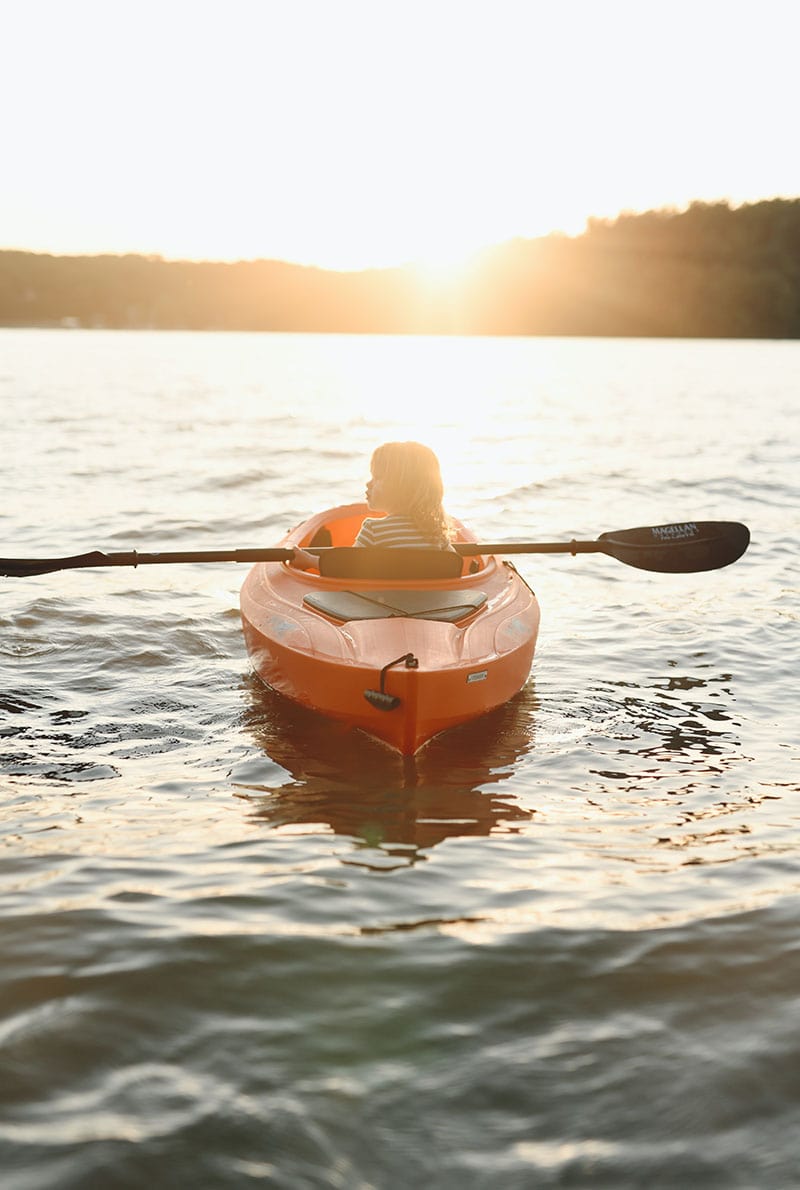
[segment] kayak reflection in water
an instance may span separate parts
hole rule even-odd
[[[535,820],[535,806],[519,794],[519,768],[534,751],[538,702],[532,683],[510,701],[479,719],[434,739],[415,757],[403,757],[365,736],[281,697],[249,675],[242,688],[247,702],[241,722],[257,748],[238,762],[230,773],[232,792],[247,804],[250,821],[278,832],[304,826],[307,834],[332,834],[350,840],[353,848],[341,853],[340,862],[370,867],[409,866],[427,858],[433,848],[448,839],[513,834],[530,829]]]
[[[416,441],[383,443],[373,453],[370,464],[371,476],[366,486],[366,497],[370,510],[386,515],[366,518],[354,542],[355,546],[389,548],[426,548],[449,549],[453,529],[443,507],[443,485],[439,460],[430,448]],[[298,547],[290,565],[303,570],[318,566],[318,558]]]

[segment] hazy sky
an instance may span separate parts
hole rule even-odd
[[[0,247],[64,253],[143,252],[175,257],[226,259],[268,257],[347,268],[423,259],[442,265],[477,246],[518,236],[581,231],[588,216],[726,198],[735,203],[773,196],[800,197],[797,58],[800,41],[800,0],[324,0],[0,0],[2,139],[0,198]]]

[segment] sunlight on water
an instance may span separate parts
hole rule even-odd
[[[800,757],[794,725],[799,513],[794,418],[798,344],[0,331],[5,460],[0,518],[5,556],[271,545],[312,510],[361,498],[372,449],[386,439],[418,437],[441,453],[450,509],[485,539],[569,540],[629,527],[706,518],[748,522],[753,545],[734,567],[701,575],[651,575],[602,556],[520,556],[515,563],[542,603],[542,627],[531,679],[518,697],[483,719],[435,739],[412,760],[286,702],[249,674],[237,603],[245,567],[193,565],[65,572],[4,582],[0,591],[0,896],[2,900],[0,1151],[8,1190],[160,1185],[166,1162],[174,1185],[385,1186],[742,1186],[781,1190],[793,1183],[798,1074],[795,983]]]

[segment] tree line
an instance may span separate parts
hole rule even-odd
[[[456,281],[434,283],[412,268],[338,272],[277,261],[198,262],[137,255],[58,256],[20,251],[0,251],[0,324],[8,326],[62,326],[204,330],[539,335],[800,338],[800,199],[775,199],[742,206],[695,202],[683,211],[669,209],[590,220],[583,235],[514,240],[481,253]]]

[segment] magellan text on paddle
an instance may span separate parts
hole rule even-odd
[[[654,537],[661,541],[666,540],[672,540],[689,538],[697,535],[698,530],[695,522],[652,527],[651,531]]]

